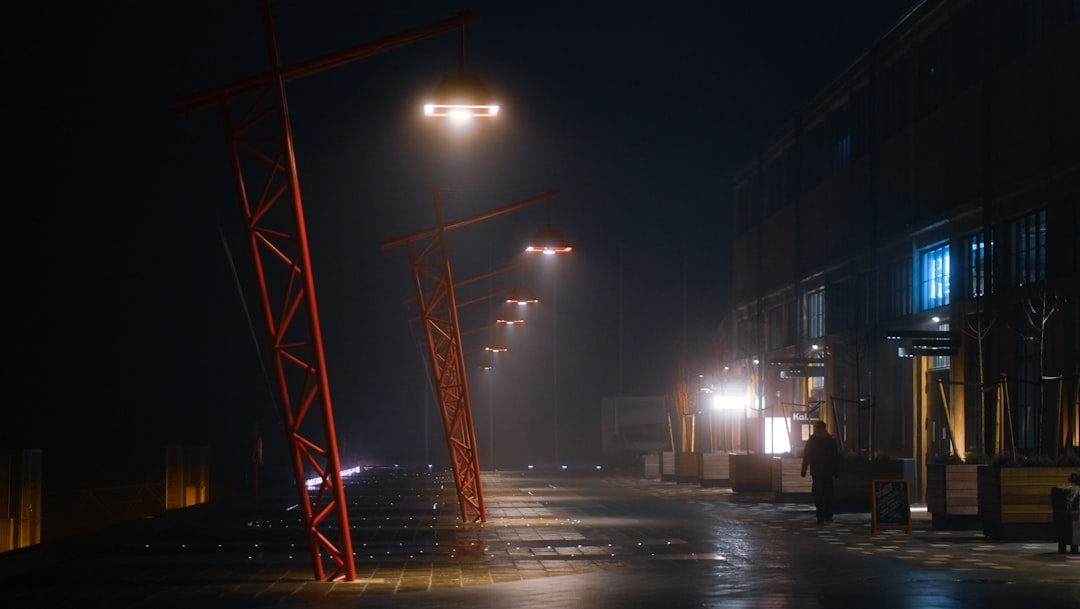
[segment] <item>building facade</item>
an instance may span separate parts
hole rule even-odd
[[[755,151],[733,175],[732,306],[719,350],[731,385],[744,384],[750,401],[745,449],[766,452],[800,451],[813,419],[825,419],[848,452],[915,459],[918,473],[929,460],[975,454],[1058,458],[1078,445],[1078,374],[1080,370],[1080,109],[1080,3],[1076,0],[927,0],[917,5]]]

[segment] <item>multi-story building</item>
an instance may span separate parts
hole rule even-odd
[[[915,459],[917,473],[929,459],[977,452],[994,456],[1012,452],[1056,458],[1078,443],[1078,374],[1080,370],[1080,0],[925,0],[911,10],[760,147],[733,175],[732,309],[724,329],[723,364],[748,385],[748,431],[735,442],[754,452],[800,451],[812,419],[826,419],[846,450]]]

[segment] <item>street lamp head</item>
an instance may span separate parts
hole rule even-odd
[[[547,254],[568,253],[572,251],[572,247],[560,230],[547,226],[540,229],[538,229],[530,245],[526,248],[526,252],[536,252]]]
[[[513,287],[505,303],[520,305],[535,304],[539,302],[539,299],[533,291],[526,287]]]
[[[433,92],[430,99],[424,106],[424,116],[441,117],[448,117],[452,119],[470,119],[476,117],[497,117],[500,108],[479,76],[463,74],[453,74],[442,77]]]

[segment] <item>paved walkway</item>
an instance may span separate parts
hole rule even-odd
[[[1055,542],[990,542],[978,531],[935,531],[926,512],[914,512],[914,531],[871,531],[869,514],[838,514],[833,525],[815,526],[812,505],[774,502],[767,496],[739,496],[726,489],[592,473],[493,472],[483,478],[489,521],[482,525],[462,525],[452,479],[447,475],[375,469],[350,482],[347,492],[358,575],[354,582],[315,582],[293,503],[286,495],[263,501],[263,508],[214,503],[92,535],[0,555],[0,585],[4,609],[71,607],[149,608],[282,607],[531,607],[820,607],[824,606],[927,607],[1020,607],[1080,607],[1080,556],[1058,553]]]

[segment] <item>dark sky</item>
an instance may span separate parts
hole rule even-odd
[[[672,394],[679,357],[701,362],[725,309],[731,168],[888,28],[915,0],[674,3],[637,8],[628,3],[480,3],[481,22],[467,28],[466,71],[480,74],[503,103],[503,117],[463,137],[420,119],[417,106],[441,74],[455,70],[456,37],[450,33],[290,84],[287,89],[322,319],[332,397],[346,460],[445,463],[445,448],[403,299],[412,279],[404,250],[379,251],[381,241],[433,225],[432,186],[438,184],[451,220],[556,189],[553,221],[577,246],[574,256],[529,264],[523,278],[545,301],[517,331],[492,379],[474,374],[473,404],[485,467],[494,424],[497,467],[553,460],[557,419],[560,459],[590,463],[599,453],[599,407],[603,395]],[[283,451],[278,414],[262,365],[264,334],[255,314],[251,262],[241,242],[240,217],[215,110],[180,117],[168,107],[171,99],[257,73],[266,68],[264,36],[257,2],[37,3],[10,25],[21,35],[5,37],[5,55],[15,68],[9,77],[6,113],[9,244],[6,276],[2,447],[43,448],[54,471],[80,464],[124,476],[142,463],[156,476],[167,444],[209,444],[216,469],[224,477],[246,473],[255,422],[264,432],[270,462]],[[462,7],[430,2],[369,3],[275,2],[282,57],[286,64],[453,16]],[[451,262],[459,280],[510,261],[544,218],[539,206],[451,233]],[[463,327],[482,326],[493,312],[483,303],[461,313]],[[487,285],[495,289],[519,278],[502,276]]]

